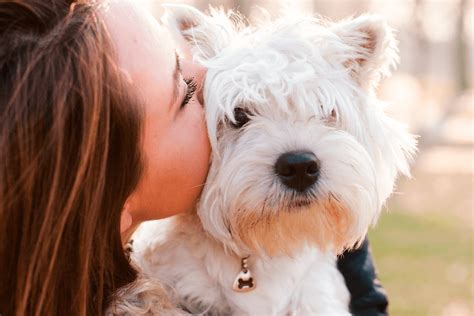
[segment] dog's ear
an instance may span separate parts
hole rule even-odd
[[[199,62],[204,62],[211,59],[220,51],[229,45],[231,41],[238,29],[239,15],[231,11],[225,12],[221,10],[210,8],[210,14],[206,15],[197,9],[189,5],[169,4],[164,4],[165,13],[162,19],[164,23],[172,32],[179,43],[179,47],[187,53],[190,53],[194,59]]]
[[[391,70],[395,68],[399,60],[397,42],[394,35],[394,31],[386,22],[384,18],[378,15],[363,15],[358,17],[342,21],[332,26],[333,30],[341,39],[348,49],[345,54],[344,66],[349,68],[356,79],[364,87],[376,87],[382,78],[391,75]]]

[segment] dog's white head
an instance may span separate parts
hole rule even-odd
[[[263,23],[255,28],[245,27],[235,14],[214,10],[207,16],[188,6],[172,6],[172,21],[180,21],[182,33],[192,45],[194,58],[208,68],[204,91],[208,129],[213,150],[211,167],[198,209],[203,226],[211,235],[238,254],[257,252],[269,255],[292,254],[308,243],[337,253],[356,244],[365,236],[369,226],[375,222],[385,201],[391,193],[398,173],[409,175],[409,162],[416,149],[415,139],[403,126],[386,115],[381,102],[376,98],[375,89],[380,79],[389,74],[398,59],[396,41],[390,28],[379,16],[367,15],[335,23],[308,17],[283,16],[275,21]]]

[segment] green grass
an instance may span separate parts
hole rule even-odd
[[[474,312],[473,305],[473,229],[467,224],[447,216],[442,216],[434,214],[412,214],[401,212],[384,213],[376,228],[369,232],[369,236],[380,280],[388,292],[390,303],[390,313],[395,316],[404,315],[441,315],[445,316],[447,307],[451,306],[455,311],[446,314],[455,316],[463,310],[469,310],[470,316]]]

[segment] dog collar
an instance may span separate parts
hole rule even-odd
[[[256,286],[254,279],[248,267],[248,260],[249,256],[241,259],[241,270],[236,277],[234,282],[233,285],[233,290],[237,292],[248,292],[254,290]]]

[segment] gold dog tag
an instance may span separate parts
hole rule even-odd
[[[237,292],[247,292],[251,291],[255,288],[255,284],[254,279],[250,271],[247,266],[247,261],[248,257],[242,259],[242,269],[237,276],[233,284],[233,290]]]

